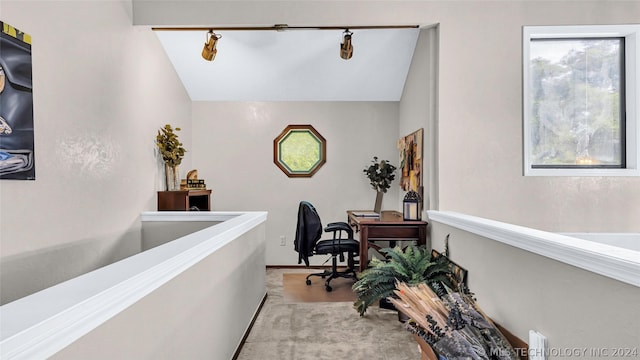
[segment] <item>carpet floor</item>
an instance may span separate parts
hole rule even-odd
[[[309,273],[314,271],[306,269],[267,269],[267,290],[268,296],[238,356],[237,360],[255,360],[259,359],[278,360],[333,360],[338,359],[361,360],[399,360],[420,359],[420,352],[417,344],[411,335],[397,319],[397,313],[374,306],[368,309],[367,314],[362,318],[354,308],[352,300],[339,302],[306,302],[286,303],[284,299],[283,276],[288,273]]]

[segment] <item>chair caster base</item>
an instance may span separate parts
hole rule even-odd
[[[352,268],[348,268],[345,272],[337,272],[337,265],[333,264],[331,271],[326,270],[321,273],[308,274],[306,278],[306,285],[308,286],[312,284],[310,277],[315,276],[322,277],[320,278],[325,279],[325,288],[326,292],[330,292],[333,290],[329,283],[332,280],[336,278],[348,278],[352,279],[356,281],[358,280],[356,273]]]

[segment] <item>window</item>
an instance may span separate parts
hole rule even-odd
[[[288,125],[279,136],[274,139],[274,163],[289,177],[312,177],[326,161],[326,140],[310,125]]]
[[[590,26],[524,27],[523,33],[524,155],[524,175],[539,176],[640,176],[638,162],[639,155],[638,146],[640,136],[638,129],[638,76],[640,72],[638,68],[640,25],[618,25],[614,26]]]

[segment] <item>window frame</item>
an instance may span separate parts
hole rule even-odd
[[[640,122],[638,110],[640,102],[640,71],[639,67],[640,55],[640,24],[638,25],[610,25],[568,26],[523,26],[523,35],[523,151],[524,176],[640,176]],[[625,120],[625,151],[622,155],[625,161],[624,168],[594,167],[585,167],[581,166],[556,168],[557,167],[533,167],[530,156],[531,146],[530,114],[531,106],[529,95],[529,86],[530,44],[533,39],[569,39],[592,38],[611,38],[613,37],[624,38],[624,66],[622,70],[624,77],[624,108],[620,109],[626,115],[621,117]]]
[[[327,155],[326,152],[326,139],[311,125],[288,125],[274,140],[273,145],[274,149],[273,160],[276,166],[289,177],[311,177],[325,164]],[[292,133],[306,133],[316,141],[319,148],[318,158],[314,164],[309,168],[305,170],[296,170],[291,168],[283,158],[287,155],[282,147],[283,144]],[[295,153],[292,155],[300,155]]]

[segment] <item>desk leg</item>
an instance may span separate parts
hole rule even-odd
[[[359,264],[359,268],[360,272],[364,271],[368,266],[368,226],[360,226],[360,232],[359,239],[360,243]]]
[[[419,235],[418,245],[426,245],[427,230],[427,226],[426,225],[422,225],[418,227]]]

